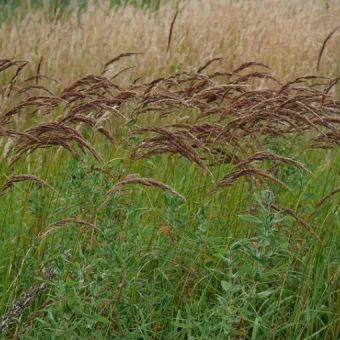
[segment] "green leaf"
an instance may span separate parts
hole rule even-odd
[[[95,318],[96,321],[104,324],[109,325],[111,324],[110,320],[105,317],[101,315],[97,314]]]
[[[232,289],[233,288],[231,283],[228,282],[224,280],[221,281],[221,286],[226,292],[230,292]]]
[[[245,215],[239,215],[240,219],[242,219],[244,221],[252,223],[261,224],[263,223],[259,218],[253,215],[247,214],[243,214]]]
[[[272,289],[268,289],[270,290],[263,291],[258,293],[257,296],[258,298],[263,299],[268,297],[274,293],[276,291]]]
[[[252,333],[251,340],[256,340],[258,338],[257,335],[258,331],[260,327],[260,317],[256,317],[255,321],[254,322],[253,329]]]

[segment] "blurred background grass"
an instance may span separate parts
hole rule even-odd
[[[1,14],[7,16],[11,14],[19,9],[36,9],[43,6],[47,6],[54,10],[59,9],[63,10],[66,6],[75,4],[82,8],[88,3],[88,0],[0,0],[0,6]],[[117,6],[132,5],[138,8],[143,8],[158,9],[162,1],[163,0],[110,0],[110,2],[113,6]]]

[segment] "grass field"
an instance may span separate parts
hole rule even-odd
[[[97,1],[67,3],[55,1],[49,6],[33,2],[0,2],[4,14],[0,27],[0,312],[0,339],[294,339],[338,339],[340,332],[340,221],[339,208],[340,186],[340,62],[339,25],[340,5],[338,1],[277,0],[193,1],[152,1],[130,3]]]

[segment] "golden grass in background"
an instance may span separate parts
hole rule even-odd
[[[291,79],[297,76],[316,73],[317,57],[324,38],[339,24],[340,10],[340,2],[335,0],[325,1],[284,0],[232,1],[213,0],[205,1],[191,0],[191,1],[169,2],[162,3],[158,12],[138,9],[132,6],[111,8],[108,1],[90,1],[87,7],[80,14],[74,7],[69,8],[66,14],[52,20],[49,12],[46,8],[18,13],[16,17],[3,22],[0,27],[0,54],[2,58],[14,57],[32,62],[27,69],[34,73],[40,58],[43,57],[42,73],[53,76],[67,84],[87,74],[97,74],[102,72],[104,64],[116,55],[126,52],[144,52],[145,54],[132,57],[114,64],[115,70],[108,70],[108,75],[112,75],[127,66],[135,67],[120,75],[119,82],[130,81],[138,77],[143,77],[141,81],[145,81],[166,75],[180,69],[195,69],[213,57],[223,57],[222,60],[209,66],[211,71],[218,69],[230,70],[244,62],[253,60],[265,63],[273,69],[273,75],[282,80]],[[339,74],[340,64],[335,62],[340,52],[339,33],[335,33],[328,43],[324,52],[319,73],[334,76]],[[171,22],[177,9],[181,10],[174,27],[170,50],[167,53],[167,41]]]

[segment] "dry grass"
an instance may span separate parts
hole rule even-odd
[[[140,77],[145,81],[169,75],[175,70],[196,70],[207,61],[217,57],[224,57],[208,67],[212,70],[230,70],[244,62],[251,60],[258,60],[270,66],[274,71],[273,75],[284,81],[302,75],[315,73],[318,54],[324,40],[337,25],[340,14],[340,4],[337,0],[323,1],[290,0],[230,1],[216,0],[202,1],[180,1],[178,16],[174,16],[178,10],[171,1],[162,4],[158,13],[153,13],[130,7],[109,8],[108,1],[91,2],[86,10],[78,16],[75,11],[70,11],[69,15],[52,20],[46,10],[28,11],[22,14],[20,19],[3,22],[0,28],[0,54],[4,59],[14,56],[18,59],[30,61],[29,74],[52,75],[66,85],[88,74],[100,74],[105,64],[116,56],[130,52],[139,52],[144,54],[122,59],[111,65],[106,64],[106,74],[110,77],[131,65],[136,66],[119,75],[119,83],[128,82]],[[330,75],[338,74],[339,66],[334,61],[340,50],[338,30],[326,44],[320,65],[320,72]]]
[[[261,63],[247,62],[229,72],[214,72],[207,75],[201,73],[208,63],[195,72],[180,72],[142,84],[118,85],[104,76],[86,76],[62,90],[60,96],[56,96],[46,87],[40,88],[35,76],[31,77],[32,84],[20,80],[20,74],[27,65],[11,59],[0,61],[5,66],[2,72],[7,72],[7,68],[13,68],[14,76],[8,78],[8,84],[3,86],[3,93],[12,105],[0,115],[1,133],[7,144],[12,146],[12,163],[33,150],[55,146],[62,147],[75,155],[73,144],[77,144],[80,149],[89,151],[99,162],[103,162],[102,158],[81,133],[84,125],[96,132],[102,133],[111,144],[115,142],[111,134],[111,117],[115,116],[120,126],[129,125],[128,118],[143,124],[141,117],[149,112],[153,116],[147,120],[147,126],[132,130],[132,136],[141,135],[143,140],[133,148],[131,155],[134,160],[162,154],[178,154],[192,162],[212,175],[209,167],[225,163],[233,165],[235,169],[218,182],[216,188],[232,185],[241,176],[266,178],[286,186],[266,171],[248,166],[254,162],[273,161],[292,165],[304,171],[309,172],[302,164],[290,158],[266,151],[264,141],[266,137],[274,138],[279,137],[289,138],[293,135],[303,135],[310,140],[310,146],[317,148],[333,148],[340,144],[340,121],[339,116],[340,102],[334,99],[330,90],[340,80],[327,77],[313,76],[300,77],[286,83],[275,78],[267,71],[269,67]],[[23,130],[17,121],[30,125],[30,116],[37,116],[40,122]],[[118,60],[132,55],[126,53],[111,60],[105,65],[111,65]],[[137,109],[130,111],[125,108],[132,102]],[[46,91],[49,95],[33,94],[37,91]],[[143,180],[138,184],[151,184]],[[259,89],[258,80],[262,83]]]
[[[176,191],[168,185],[151,178],[146,178],[142,177],[137,174],[133,174],[126,177],[115,184],[106,194],[106,199],[104,203],[104,205],[105,205],[112,195],[114,193],[122,188],[127,185],[136,184],[138,184],[144,186],[158,188],[160,189],[168,192],[180,199],[186,201],[185,197]]]
[[[11,188],[16,183],[24,181],[31,181],[39,184],[46,187],[47,188],[53,192],[57,194],[58,194],[58,192],[44,180],[38,177],[33,175],[29,175],[25,174],[26,175],[15,175],[9,178],[6,182],[0,189],[0,195],[1,195],[7,190]]]

